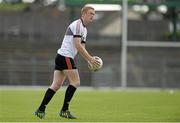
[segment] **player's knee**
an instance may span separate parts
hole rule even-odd
[[[74,82],[70,84],[74,86],[76,87],[76,88],[80,86],[80,82]]]
[[[56,91],[58,91],[60,87],[58,86],[53,89]]]
[[[80,86],[80,82],[75,83],[77,84],[76,87],[79,87]]]
[[[59,90],[60,86],[61,85],[55,84],[53,84],[49,87],[55,91]]]
[[[50,88],[56,92],[59,88],[60,87],[50,86]]]

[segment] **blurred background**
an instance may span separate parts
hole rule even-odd
[[[52,81],[54,66],[54,60],[57,50],[60,46],[67,27],[72,21],[79,18],[81,7],[87,4],[93,4],[97,10],[94,22],[88,26],[88,34],[86,46],[88,51],[92,54],[99,56],[103,59],[104,63],[103,69],[97,72],[92,72],[88,70],[87,63],[79,54],[75,60],[78,67],[81,79],[81,86],[100,87],[124,87],[122,88],[133,87],[170,88],[180,88],[180,0],[0,0],[0,86],[7,85],[31,85],[35,86],[40,85],[49,85]]]

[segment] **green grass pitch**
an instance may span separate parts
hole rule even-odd
[[[79,89],[73,98],[70,106],[70,110],[73,114],[80,118],[73,120],[69,120],[62,118],[58,116],[59,111],[63,103],[64,95],[64,90],[59,90],[55,95],[47,107],[46,112],[46,118],[41,120],[34,116],[33,113],[39,105],[44,95],[45,88],[38,89],[34,89],[28,88],[23,89],[1,88],[0,91],[0,122],[46,122],[180,122],[180,91],[178,90],[171,91],[167,90],[92,90],[83,90]]]

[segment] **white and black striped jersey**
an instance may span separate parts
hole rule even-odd
[[[63,41],[61,46],[62,47],[58,49],[57,53],[63,56],[68,57],[74,58],[76,56],[77,52],[78,52],[74,42],[74,37],[79,37],[81,38],[81,42],[84,43],[86,42],[87,33],[87,29],[83,23],[82,19],[78,19],[78,20],[73,21],[68,27],[64,36]]]

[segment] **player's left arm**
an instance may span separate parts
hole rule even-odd
[[[85,47],[85,43],[81,43],[81,38],[75,37],[77,38],[74,38],[75,45],[80,54],[82,55],[85,60],[91,62],[89,63],[96,65],[94,66],[99,66],[100,62],[99,64],[99,61],[98,61],[91,56],[88,52]]]
[[[88,53],[89,52],[85,49],[85,45],[81,43],[81,38],[77,37],[74,38],[75,45],[78,51],[83,57],[85,60],[90,61],[94,58]]]

